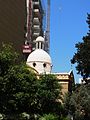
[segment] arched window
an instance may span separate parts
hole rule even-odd
[[[43,65],[44,69],[46,67],[46,63],[44,63]]]
[[[37,66],[36,65],[35,61],[33,64],[33,67]]]

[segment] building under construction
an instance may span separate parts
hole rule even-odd
[[[27,17],[26,32],[26,39],[25,44],[23,49],[23,53],[26,55],[28,55],[30,52],[31,51],[35,50],[35,41],[38,36],[42,36],[45,37],[45,49],[48,53],[49,51],[49,42],[50,36],[49,38],[50,28],[50,0],[47,0],[47,11],[48,11],[46,15],[46,9],[45,11],[43,0],[27,0]]]
[[[47,15],[44,6],[44,0],[10,0],[1,0],[0,3],[0,29],[0,45],[2,42],[7,43],[13,43],[13,45],[17,51],[21,54],[22,53],[26,56],[35,49],[35,39],[39,36],[44,36],[46,41],[45,48],[46,51],[49,52],[49,35],[50,31],[49,29],[49,25],[50,19],[49,21],[50,15],[50,4],[48,4],[50,2],[47,2],[47,5],[46,4],[48,10],[46,11],[49,11]],[[46,0],[49,1],[51,0]],[[46,20],[45,18],[46,15]]]
[[[32,51],[35,50],[35,41],[37,37],[41,35],[42,37],[43,35],[43,30],[44,32],[43,27],[43,22],[44,10],[43,9],[41,0],[27,0],[26,3],[27,1],[26,5],[27,3],[27,16],[26,31],[26,39],[25,43],[30,45],[32,49]],[[25,50],[27,51],[24,50],[25,53],[26,51],[26,53],[30,51]]]

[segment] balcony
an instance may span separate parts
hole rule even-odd
[[[32,29],[33,27],[33,30],[38,30],[39,31],[40,30],[40,26],[38,25],[33,25]]]
[[[38,37],[40,33],[38,32],[34,32],[33,35],[33,37]]]
[[[34,11],[33,9],[34,13],[38,14],[39,13],[39,9],[34,9]]]
[[[33,4],[38,6],[39,5],[39,1],[35,2]]]
[[[39,18],[38,17],[34,17],[33,20],[33,24],[38,25],[40,24]]]

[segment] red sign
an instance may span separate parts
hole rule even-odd
[[[23,53],[31,53],[32,50],[31,45],[23,45]]]

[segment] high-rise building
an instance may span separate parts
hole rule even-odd
[[[35,50],[35,41],[38,36],[43,36],[43,21],[44,11],[43,7],[42,2],[41,0],[29,0],[25,1],[27,2],[27,22],[26,26],[27,30],[26,35],[26,39],[29,44],[31,44],[32,48],[32,51]]]
[[[44,26],[43,22],[44,24],[43,20],[44,16],[43,1],[41,0],[26,0],[26,6],[27,10],[25,11],[27,11],[26,24],[26,33],[25,38],[26,36],[25,43],[23,46],[23,51],[24,59],[26,60],[28,56],[31,52],[35,50],[35,42],[37,37],[39,36],[43,36],[44,31],[43,26]]]
[[[26,18],[26,0],[0,0],[0,46],[2,42],[5,43],[11,43],[13,44],[15,49],[21,54],[22,52],[22,46],[25,40],[24,36],[25,32],[24,29]]]
[[[42,21],[46,21],[44,19],[45,15],[45,11],[43,6],[44,6],[43,0],[0,0],[0,46],[2,42],[7,43],[12,43],[17,51],[21,54],[24,53],[24,54],[28,54],[34,50],[35,50],[35,41],[38,36],[44,36],[44,31],[45,31],[44,27],[46,27],[46,24]],[[46,46],[45,49],[47,52]]]

